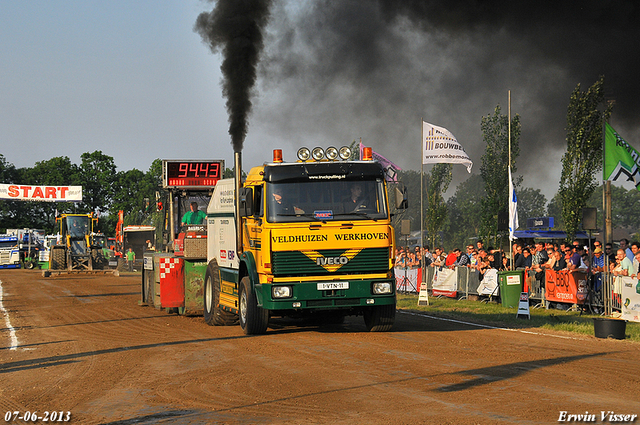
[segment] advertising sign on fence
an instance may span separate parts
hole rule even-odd
[[[621,280],[621,292],[622,304],[621,308],[622,312],[622,319],[636,322],[640,322],[640,281],[634,278],[623,276],[625,277],[619,277]]]
[[[545,296],[547,301],[577,304],[583,304],[587,294],[586,274],[582,272],[559,271],[547,270],[545,274],[546,281],[545,286]]]
[[[477,293],[480,295],[492,295],[496,296],[499,295],[498,286],[498,277],[496,269],[488,269],[485,273],[483,279],[477,289]]]
[[[420,269],[413,269],[395,268],[396,288],[397,292],[418,292],[420,277]]]
[[[447,268],[436,268],[436,270],[433,279],[432,292],[433,296],[443,296],[455,298],[457,295],[457,289],[458,271],[456,267],[454,270]]]

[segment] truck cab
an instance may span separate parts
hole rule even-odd
[[[269,316],[296,316],[315,315],[331,322],[339,322],[346,315],[363,315],[368,331],[388,331],[394,323],[396,299],[393,269],[394,233],[391,225],[384,171],[380,164],[371,160],[357,161],[301,160],[295,163],[273,162],[251,169],[238,196],[241,218],[234,217],[234,181],[221,180],[217,185],[208,208],[209,267],[205,281],[205,320],[211,324],[229,324],[236,315],[246,334],[266,332]],[[236,247],[236,228],[242,226],[242,247]]]
[[[20,268],[20,254],[18,236],[8,234],[0,235],[0,268]]]

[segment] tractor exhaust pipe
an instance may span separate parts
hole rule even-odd
[[[240,213],[240,204],[239,200],[240,196],[240,190],[242,186],[241,178],[242,174],[241,159],[241,152],[234,152],[235,182],[235,193],[234,197],[235,207],[236,229],[236,252],[238,256],[243,252],[243,236],[242,219]]]

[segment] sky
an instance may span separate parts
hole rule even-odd
[[[636,78],[640,71],[640,7],[632,1],[524,2],[457,0],[435,1],[405,0],[272,0],[242,154],[244,170],[271,160],[273,148],[282,148],[285,161],[294,161],[299,146],[342,146],[358,139],[404,169],[421,170],[420,120],[449,129],[474,161],[473,173],[479,173],[484,145],[480,128],[481,117],[492,115],[497,105],[507,114],[510,89],[512,114],[520,114],[522,129],[516,175],[523,175],[523,186],[541,190],[548,200],[558,191],[562,156],[566,148],[566,113],[571,93],[579,83],[584,91],[604,74],[607,96],[616,102],[610,123],[633,146],[640,148],[640,81]],[[192,0],[130,1],[58,0],[0,1],[0,154],[17,167],[31,167],[37,162],[64,155],[79,165],[81,153],[99,150],[113,158],[119,170],[147,170],[154,159],[224,159],[228,168],[233,166],[233,155],[227,113],[221,87],[221,54],[213,54],[193,27],[199,14],[213,9],[212,2]],[[449,194],[469,175],[464,167],[456,164]]]

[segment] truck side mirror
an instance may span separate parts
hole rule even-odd
[[[402,186],[402,188],[396,187],[394,188],[396,209],[406,209],[408,208],[408,204],[406,187]]]
[[[253,215],[253,189],[248,187],[244,187],[240,189],[239,203],[240,201],[240,213],[241,217],[247,217]]]

